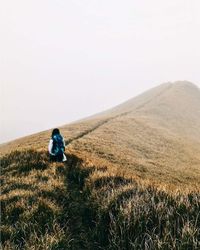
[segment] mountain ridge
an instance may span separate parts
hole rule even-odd
[[[190,182],[195,186],[200,175],[200,92],[198,87],[188,81],[162,84],[154,88],[111,109],[77,122],[60,127],[61,132],[64,136],[68,145],[67,150],[81,155],[85,155],[92,159],[121,167],[142,178],[159,180],[159,181],[185,185]],[[12,150],[33,148],[46,150],[51,131],[50,130],[17,140],[0,147],[0,150],[3,154]]]

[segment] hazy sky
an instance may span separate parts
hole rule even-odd
[[[188,80],[200,86],[200,0],[84,0],[1,0],[0,5],[0,74],[1,94],[0,98],[1,110],[1,135],[0,142],[10,140],[31,133],[67,123],[114,106],[150,88],[167,81]]]

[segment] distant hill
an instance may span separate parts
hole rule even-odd
[[[61,127],[61,131],[69,145],[68,149],[78,154],[85,155],[94,160],[117,166],[132,173],[139,178],[154,180],[177,185],[186,185],[191,184],[195,186],[199,186],[200,172],[200,89],[192,83],[184,81],[185,82],[166,83],[150,90],[145,93],[109,110],[75,123]],[[41,132],[41,133],[20,139],[5,145],[1,146],[0,151],[4,153],[17,148],[25,148],[46,149],[50,135],[50,131]]]

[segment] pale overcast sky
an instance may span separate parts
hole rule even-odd
[[[64,124],[109,108],[139,94],[148,89],[167,81],[188,80],[200,86],[200,0],[83,0],[1,0],[0,5],[0,50],[1,118],[1,135],[0,142],[11,140],[18,137]]]

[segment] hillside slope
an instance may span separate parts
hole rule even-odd
[[[71,152],[86,156],[94,160],[99,161],[99,164],[109,164],[121,167],[138,178],[147,179],[170,184],[199,186],[200,170],[200,90],[194,84],[187,82],[177,82],[173,83],[166,83],[148,91],[143,94],[107,111],[86,119],[79,122],[64,126],[60,129],[69,145],[68,148]],[[38,134],[17,140],[1,147],[1,153],[5,153],[11,150],[26,148],[46,149],[50,135],[50,131],[46,131]]]
[[[46,131],[5,144],[0,146],[1,158],[1,195],[0,200],[1,204],[2,222],[0,226],[1,236],[0,248],[3,250],[26,249],[68,249],[73,250],[82,249],[121,250],[130,249],[137,250],[146,249],[153,250],[170,249],[174,250],[187,249],[200,250],[200,218],[199,214],[200,200],[200,185],[199,181],[200,173],[200,118],[199,114],[200,100],[199,89],[189,82],[179,82],[174,84],[167,83],[149,91],[144,94],[108,111],[75,123],[64,126],[60,129],[68,144],[67,151],[67,162],[63,163],[50,162],[47,151],[47,147],[51,131]]]
[[[168,183],[172,183],[180,185],[184,185],[189,183],[193,185],[199,185],[200,171],[200,91],[196,86],[188,82],[177,82],[173,84],[168,83],[151,90],[146,93],[102,114],[96,116],[92,119],[100,119],[104,121],[98,128],[79,139],[74,141],[73,146],[80,151],[86,151],[93,155],[94,158],[103,158],[108,160],[113,163],[133,171],[138,176],[144,178],[156,179]]]

